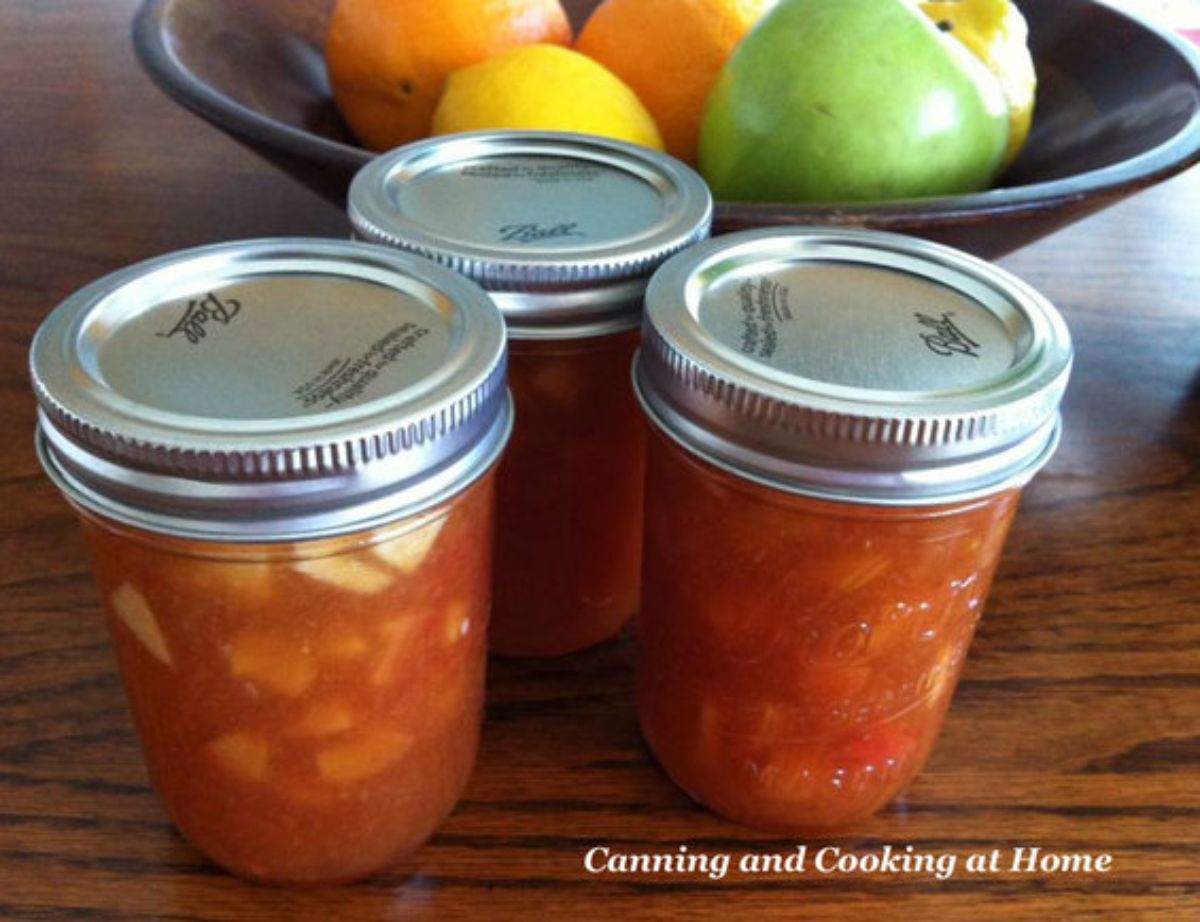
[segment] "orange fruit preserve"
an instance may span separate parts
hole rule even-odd
[[[429,261],[348,241],[289,238],[225,243],[162,256],[106,276],[67,299],[50,314],[33,341],[31,370],[40,405],[38,448],[47,473],[80,516],[127,698],[153,786],[179,833],[212,861],[235,874],[270,883],[304,885],[346,882],[391,869],[418,850],[454,808],[473,773],[482,719],[490,599],[495,470],[511,430],[503,318],[480,288]]]
[[[1069,333],[1052,305],[1017,279],[971,256],[928,242],[878,232],[813,228],[779,228],[721,236],[675,256],[659,269],[648,288],[643,343],[635,364],[634,386],[648,422],[642,602],[638,625],[637,710],[645,739],[666,773],[695,799],[736,822],[773,831],[802,832],[837,828],[862,820],[897,797],[923,768],[940,732],[1024,486],[1052,455],[1059,437],[1059,404],[1072,365]]]
[[[457,802],[474,766],[481,721],[489,602],[492,479],[489,475],[450,505],[390,529],[302,545],[241,546],[167,540],[88,517],[86,529],[97,587],[105,605],[122,675],[151,777],[176,826],[190,842],[226,868],[267,881],[314,882],[350,880],[387,867],[425,842]]]
[[[497,532],[490,648],[505,655],[552,656],[578,651],[612,637],[635,614],[639,591],[644,433],[629,378],[648,276],[671,254],[708,235],[712,204],[706,185],[692,169],[658,151],[613,139],[549,131],[495,131],[431,139],[384,155],[362,169],[352,182],[347,205],[356,233],[363,238],[419,252],[462,271],[486,287],[504,315],[510,344],[510,381],[517,417],[512,443],[497,472]]]
[[[381,151],[429,135],[433,114],[448,74],[519,45],[538,43],[570,44],[572,28],[558,0],[338,0],[332,12],[326,39],[325,60],[336,104],[353,133],[367,146]]]
[[[839,504],[786,494],[732,477],[657,435],[651,440],[648,461],[644,612],[640,633],[638,704],[642,727],[651,748],[678,785],[718,812],[753,827],[789,831],[836,827],[869,815],[894,798],[923,766],[938,735],[1019,499],[1013,489],[976,502],[926,508],[887,508]]]
[[[633,354],[640,339],[637,330],[611,336],[565,341],[519,340],[510,345],[509,381],[520,422],[498,473],[497,502],[496,580],[491,644],[495,650],[526,655],[550,655],[581,649],[616,633],[638,608],[640,577],[644,427],[627,381]]]
[[[576,48],[607,67],[635,91],[654,118],[669,153],[690,163],[696,159],[699,130],[707,98],[729,54],[776,0],[606,0],[595,9],[577,37]]]

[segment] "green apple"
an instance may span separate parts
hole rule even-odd
[[[910,0],[782,0],[743,40],[726,64],[708,100],[700,137],[699,168],[719,200],[855,202],[976,191],[992,183],[1003,162],[1010,126],[1007,103],[999,81],[963,44],[945,33]]]

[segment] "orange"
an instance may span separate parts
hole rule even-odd
[[[539,42],[569,45],[572,30],[559,0],[338,0],[332,13],[326,40],[325,58],[336,104],[351,130],[362,143],[379,151],[428,136],[433,113],[448,74],[519,45]]]
[[[605,0],[586,22],[575,48],[606,66],[632,88],[655,119],[669,153],[689,162],[696,159],[699,129],[707,97],[731,51],[776,0]]]

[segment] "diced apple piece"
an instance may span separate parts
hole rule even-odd
[[[777,701],[767,700],[752,709],[747,719],[745,730],[747,736],[755,738],[769,744],[779,738],[788,736],[795,722],[794,710]]]
[[[320,701],[307,708],[288,728],[288,733],[293,736],[308,737],[330,736],[345,732],[353,728],[357,722],[355,712],[346,703],[335,701]]]
[[[382,591],[390,585],[392,577],[386,570],[356,555],[345,554],[336,556],[300,560],[293,564],[295,569],[309,578],[359,595],[371,595]]]
[[[208,595],[217,594],[228,604],[241,608],[263,605],[269,601],[273,587],[272,573],[276,565],[264,560],[245,559],[233,560],[215,560],[204,558],[177,558],[171,565],[171,577],[192,591]]]
[[[448,516],[442,516],[402,535],[376,544],[373,548],[375,555],[402,574],[410,575],[418,569],[434,545],[446,522]]]
[[[240,780],[252,782],[262,782],[267,778],[270,755],[270,747],[268,741],[260,735],[244,731],[231,731],[209,742],[208,751],[222,768]]]
[[[323,748],[317,754],[317,766],[321,777],[330,784],[339,785],[353,784],[378,774],[404,757],[412,747],[414,740],[410,734],[390,729],[374,728],[365,731],[352,738]]]
[[[289,698],[298,697],[314,682],[318,674],[318,665],[310,650],[289,632],[269,629],[249,629],[241,632],[235,636],[229,650],[231,671],[235,677],[247,679],[255,684]]]
[[[251,602],[258,603],[263,601],[270,595],[273,564],[261,561],[244,561],[221,564],[214,574],[216,582],[225,586],[232,595],[245,598]]]
[[[380,653],[371,674],[371,683],[376,686],[385,686],[392,683],[403,651],[413,638],[418,619],[416,613],[409,613],[385,622],[380,629]]]
[[[332,660],[343,661],[361,659],[369,653],[371,648],[366,637],[361,633],[345,629],[334,625],[317,640],[315,646],[318,656]]]
[[[166,665],[172,665],[172,659],[164,636],[152,609],[140,591],[132,583],[123,583],[112,595],[110,600],[113,610],[119,619],[127,626],[149,652]]]

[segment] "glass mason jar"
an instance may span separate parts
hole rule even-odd
[[[692,796],[727,818],[764,829],[799,832],[838,827],[867,816],[894,798],[922,768],[939,732],[1024,485],[1048,459],[1058,442],[1058,408],[1072,362],[1069,335],[1060,315],[1041,296],[994,266],[936,244],[875,232],[782,228],[718,237],[668,261],[649,286],[644,343],[635,365],[635,385],[652,430],[648,451],[643,605],[639,622],[638,711],[645,738],[666,772]]]
[[[518,417],[512,443],[497,474],[497,534],[490,648],[502,654],[551,656],[583,649],[616,634],[637,610],[640,584],[642,492],[645,430],[629,385],[628,371],[639,337],[644,292],[649,275],[668,255],[708,235],[712,206],[707,187],[694,172],[674,159],[642,147],[589,136],[543,132],[486,132],[429,139],[385,154],[362,169],[350,187],[349,215],[358,237],[424,254],[469,276],[487,288],[505,316],[510,342],[510,381]]]
[[[363,244],[295,239],[231,243],[172,254],[103,278],[64,302],[46,319],[32,346],[32,377],[40,405],[38,444],[44,467],[81,517],[130,706],[152,781],[176,827],[197,849],[236,874],[270,882],[311,884],[352,880],[386,869],[422,844],[453,809],[472,772],[480,732],[489,603],[494,467],[511,429],[502,318],[478,286],[428,262]]]

